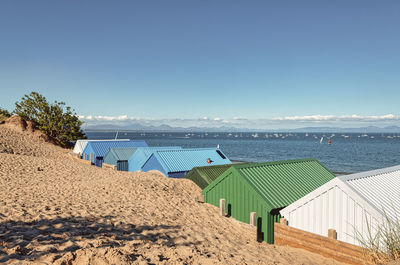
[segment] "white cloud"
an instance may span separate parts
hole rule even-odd
[[[140,118],[130,117],[128,115],[112,116],[107,116],[97,115],[99,116],[89,115],[86,116],[82,115],[78,115],[81,120],[84,121],[123,121],[127,121],[140,120]]]
[[[171,119],[153,118],[146,118],[134,117],[126,115],[113,116],[91,115],[79,115],[80,120],[89,125],[113,124],[121,126],[137,123],[144,125],[151,125],[156,126],[164,124],[176,127],[189,127],[193,126],[206,127],[219,127],[223,125],[239,128],[270,129],[277,129],[281,128],[285,129],[298,128],[312,126],[358,127],[370,125],[381,126],[400,125],[400,116],[392,114],[380,115],[374,115],[366,116],[354,114],[352,115],[316,115],[294,116],[290,116],[271,118],[264,118],[255,119],[239,117],[227,118],[214,117],[190,118],[175,118]]]
[[[242,121],[248,120],[248,119],[240,117],[234,117],[233,120],[244,120]]]

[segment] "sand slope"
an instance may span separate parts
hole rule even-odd
[[[168,179],[159,173],[138,173],[120,172],[87,166],[70,159],[64,150],[46,143],[24,131],[5,125],[0,125],[0,263],[81,264],[337,264],[336,262],[302,250],[257,243],[255,239],[255,229],[233,219],[219,216],[217,207],[200,203],[201,191],[197,186],[188,180]]]

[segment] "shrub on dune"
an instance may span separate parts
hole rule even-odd
[[[31,121],[37,124],[38,129],[42,131],[43,133],[57,141],[61,146],[67,146],[72,141],[79,139],[84,138],[84,134],[81,129],[82,122],[79,119],[75,112],[68,106],[66,106],[64,102],[59,102],[49,103],[44,96],[36,92],[32,92],[28,95],[22,97],[21,101],[15,103],[16,107],[14,113],[24,119],[24,120]]]

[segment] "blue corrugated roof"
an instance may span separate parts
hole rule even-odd
[[[137,149],[137,148],[130,147],[128,148],[110,148],[109,150],[104,157],[104,162],[110,164],[114,164],[118,162],[119,161],[128,161],[129,159]]]
[[[142,147],[138,148],[134,154],[129,158],[129,171],[133,172],[141,170],[144,164],[155,151],[162,150],[169,150],[182,149],[182,147],[178,146],[171,146],[169,147]]]
[[[163,150],[154,152],[154,155],[158,160],[164,168],[166,172],[179,172],[188,171],[195,167],[204,166],[218,165],[229,164],[233,164],[222,151],[216,148],[201,148],[199,149],[192,149],[170,150]],[[207,160],[210,158],[212,162],[208,164]],[[225,159],[222,157],[224,155]]]
[[[129,141],[98,141],[88,142],[88,143],[84,151],[84,154],[87,150],[91,149],[94,153],[94,157],[104,157],[107,152],[108,152],[110,148],[119,148],[140,147],[146,147],[148,146],[146,142],[142,140],[133,140]]]

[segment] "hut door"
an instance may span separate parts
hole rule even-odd
[[[97,157],[96,160],[95,165],[98,167],[102,167],[103,159],[103,157]]]
[[[264,240],[264,233],[262,231],[262,219],[263,218],[259,217],[257,219],[257,242],[263,242]]]
[[[117,170],[120,171],[128,171],[128,161],[118,161],[117,164]]]

